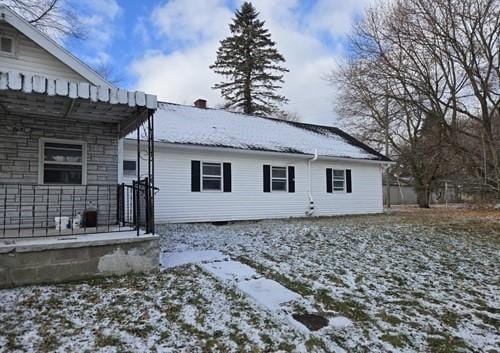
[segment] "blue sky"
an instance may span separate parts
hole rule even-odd
[[[189,104],[198,98],[208,99],[209,106],[218,106],[223,102],[217,91],[212,90],[211,86],[219,79],[208,67],[214,60],[219,41],[229,34],[228,26],[235,9],[241,5],[241,0],[147,0],[137,1],[97,0],[66,0],[67,5],[72,7],[82,20],[87,36],[84,40],[69,39],[64,42],[65,46],[79,57],[92,65],[105,65],[112,69],[111,78],[119,80],[117,85],[131,89],[139,89],[158,95],[161,100]],[[323,78],[343,60],[345,38],[351,27],[354,18],[359,15],[369,0],[254,0],[253,3],[265,21],[279,50],[284,54],[290,71],[286,76],[282,92],[291,100],[286,110],[298,113],[305,122],[334,123],[333,103],[335,91]]]

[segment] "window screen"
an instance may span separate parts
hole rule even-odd
[[[272,191],[286,191],[287,189],[287,176],[286,167],[277,167],[273,166],[271,170],[271,185]]]
[[[205,163],[205,161],[202,165],[202,184],[203,190],[214,190],[218,191],[222,190],[222,169],[220,163]]]
[[[334,168],[333,173],[333,190],[336,191],[344,191],[345,185],[345,171],[343,170],[335,170]]]

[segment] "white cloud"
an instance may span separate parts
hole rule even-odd
[[[189,104],[198,98],[206,98],[211,107],[223,103],[218,91],[211,90],[212,85],[220,80],[208,67],[214,62],[219,41],[229,34],[228,26],[234,13],[220,0],[171,0],[153,11],[152,17],[155,27],[152,31],[157,31],[161,40],[178,44],[175,50],[170,52],[150,51],[133,63],[132,68],[138,79],[137,83],[138,89],[157,94],[161,100]],[[290,71],[285,77],[285,83],[281,92],[291,100],[285,109],[296,112],[307,122],[330,123],[334,121],[332,103],[333,89],[322,79],[338,62],[338,51],[333,47],[321,41],[318,32],[326,32],[337,35],[348,32],[353,13],[359,7],[342,5],[346,1],[319,0],[305,15],[299,8],[301,4],[299,0],[282,0],[278,1],[254,0],[253,2],[270,31],[274,40],[287,61],[285,65]],[[338,3],[337,7],[327,7],[328,3]],[[367,0],[356,0],[356,4]],[[318,25],[314,22],[319,19]],[[334,14],[328,12],[339,12]]]
[[[156,27],[161,35],[170,40],[175,40],[183,42],[200,42],[220,37],[225,35],[227,26],[220,26],[218,24],[227,23],[232,13],[225,5],[223,1],[217,0],[192,0],[186,1],[176,0],[172,0],[161,6],[156,7],[153,11],[152,19]]]
[[[184,104],[191,104],[198,98],[206,98],[211,106],[222,102],[217,92],[210,88],[218,78],[207,66],[215,60],[216,43],[207,43],[207,44],[181,51],[177,51],[167,55],[159,52],[150,52],[145,54],[143,58],[135,62],[132,67],[133,71],[139,75],[138,89],[151,93],[157,94],[161,100]]]
[[[112,42],[117,33],[114,21],[122,13],[122,9],[115,0],[91,0],[84,3],[78,3],[77,7],[81,10],[80,20],[84,29],[86,39],[83,44],[86,53],[93,53],[84,56],[83,59],[91,65],[98,66],[107,64],[111,61],[111,57],[108,53],[108,47]]]

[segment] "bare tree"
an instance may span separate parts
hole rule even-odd
[[[108,63],[99,63],[101,64],[94,65],[93,68],[95,72],[96,72],[101,76],[114,85],[118,85],[122,83],[123,82],[125,78],[120,74],[116,71],[116,67],[111,65]]]
[[[430,195],[435,181],[443,172],[443,142],[441,126],[432,115],[427,114],[409,104],[399,101],[387,99],[394,94],[390,86],[379,85],[374,76],[374,72],[371,64],[365,62],[343,67],[332,75],[330,80],[341,88],[336,107],[337,111],[343,122],[361,139],[368,142],[380,150],[386,145],[391,152],[391,156],[397,160],[398,164],[393,170],[399,174],[412,176],[417,194],[418,202],[421,207],[429,207]]]
[[[460,158],[467,167],[467,172],[496,192],[500,192],[500,178],[498,120],[500,105],[500,47],[500,21],[499,2],[495,0],[400,0],[389,4],[382,4],[369,8],[350,39],[352,51],[351,59],[331,77],[340,87],[339,112],[347,116],[351,126],[360,130],[371,139],[381,141],[389,129],[391,148],[400,160],[411,166],[417,189],[428,190],[432,179],[452,171],[444,168],[450,157]],[[485,146],[480,149],[471,146]]]
[[[79,38],[83,38],[83,31],[78,16],[66,6],[62,6],[62,1],[58,0],[0,0],[1,3],[6,5],[34,26],[54,39],[70,36]]]

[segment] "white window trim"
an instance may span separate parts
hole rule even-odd
[[[283,193],[287,193],[289,188],[288,181],[288,166],[286,165],[271,165],[270,168],[270,191],[272,192]],[[285,182],[285,190],[273,190],[273,179],[280,180],[284,180]],[[284,168],[285,170],[285,177],[283,178],[279,177],[277,178],[273,178],[272,173],[274,167],[279,168]]]
[[[200,191],[203,192],[212,193],[216,193],[223,192],[224,188],[223,173],[224,175],[223,167],[223,163],[224,162],[204,160],[206,161],[200,161]],[[209,189],[205,189],[203,185],[203,178],[204,176],[211,177],[217,177],[214,175],[205,175],[203,172],[203,165],[206,164],[216,164],[220,165],[220,186],[221,186],[219,190]]]
[[[332,168],[332,192],[335,193],[346,193],[346,169]],[[343,171],[343,189],[341,190],[335,190],[335,175],[335,171]],[[338,182],[341,179],[337,179]]]
[[[0,56],[11,57],[16,57],[17,50],[17,40],[15,36],[9,35],[0,34],[0,39],[3,38],[8,38],[12,40],[12,51],[11,53],[5,52],[0,50]]]
[[[87,143],[84,141],[50,138],[40,138],[39,141],[38,171],[38,183],[45,185],[71,185],[69,184],[45,184],[44,180],[44,176],[45,154],[45,143],[58,143],[65,144],[82,145],[82,183],[73,185],[87,185]],[[63,162],[59,164],[64,164]]]

